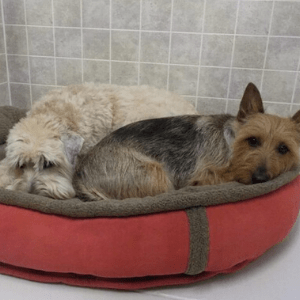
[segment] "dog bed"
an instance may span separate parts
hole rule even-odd
[[[300,178],[296,170],[283,174],[269,182],[253,185],[244,185],[237,183],[231,183],[214,186],[196,187],[188,187],[181,190],[146,198],[90,202],[83,202],[78,199],[56,200],[40,196],[6,190],[1,190],[0,199],[0,273],[35,281],[57,283],[98,288],[134,289],[194,283],[222,273],[230,273],[242,268],[284,239],[296,221],[299,212]]]

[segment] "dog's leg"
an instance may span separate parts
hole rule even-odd
[[[166,172],[161,164],[155,161],[149,161],[149,159],[146,161],[141,161],[138,172],[136,173],[136,177],[135,181],[134,190],[128,189],[125,191],[124,196],[128,193],[127,197],[137,197],[154,196],[158,194],[164,193],[174,189],[172,184]]]
[[[192,177],[189,181],[188,185],[192,186],[213,185],[219,184],[227,182],[234,181],[234,175],[230,170],[228,166],[224,166],[220,167],[216,166],[208,166],[203,169],[192,176]]]
[[[172,183],[162,165],[158,162],[135,150],[122,148],[109,150],[102,149],[96,152],[95,157],[89,160],[93,164],[86,163],[83,158],[73,177],[73,185],[79,198],[83,200],[90,201],[108,199],[121,199],[139,197],[152,196],[166,192],[174,189]]]

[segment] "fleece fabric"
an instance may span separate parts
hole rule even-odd
[[[0,145],[4,144],[8,135],[9,131],[13,126],[16,123],[22,118],[26,116],[26,110],[10,106],[1,106],[0,109]]]
[[[295,170],[283,174],[271,181],[264,183],[252,185],[247,185],[236,183],[230,183],[213,186],[193,187],[187,187],[180,190],[158,195],[154,197],[137,198],[133,198],[121,200],[109,200],[89,202],[83,202],[77,198],[65,200],[56,200],[41,196],[29,194],[21,192],[6,190],[1,190],[0,203],[12,205],[34,210],[49,214],[53,214],[77,218],[112,217],[124,217],[186,209],[192,207],[217,205],[242,201],[255,197],[269,193],[288,183],[298,176],[299,171]]]

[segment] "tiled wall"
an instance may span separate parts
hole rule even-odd
[[[3,21],[3,14],[2,9],[1,0],[0,1],[0,105],[10,105],[9,87],[8,83],[7,70],[7,65],[6,48],[4,34],[5,34],[4,30]]]
[[[10,103],[17,106],[28,107],[44,93],[56,86],[92,81],[104,83],[112,83],[128,85],[147,84],[174,91],[185,96],[196,105],[198,110],[207,113],[235,112],[247,82],[252,81],[259,87],[270,111],[286,115],[300,108],[300,78],[299,74],[300,56],[300,1],[178,0],[2,0],[4,30],[0,31],[0,89],[0,104]],[[9,91],[5,91],[7,80],[10,87]],[[6,70],[8,64],[8,80]]]

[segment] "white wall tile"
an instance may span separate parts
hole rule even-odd
[[[220,105],[225,103],[228,111],[232,110],[234,99],[240,99],[248,82],[254,82],[261,91],[266,101],[280,104],[285,103],[292,108],[292,101],[296,104],[300,103],[300,85],[296,75],[299,71],[300,49],[300,1],[212,0],[85,0],[1,0],[3,3],[4,23],[2,27],[0,14],[0,55],[2,55],[1,81],[15,82],[25,83],[27,87],[14,88],[14,94],[21,90],[25,91],[23,97],[18,97],[18,103],[35,91],[37,95],[48,89],[38,89],[37,85],[52,88],[56,85],[76,84],[86,80],[102,83],[131,84],[146,84],[174,91],[185,96],[194,97],[194,102],[201,101],[212,106],[206,111],[218,111]],[[0,102],[6,102],[10,93],[4,93],[0,97]],[[10,69],[10,77],[6,75],[5,65]],[[31,100],[27,99],[25,107]]]

